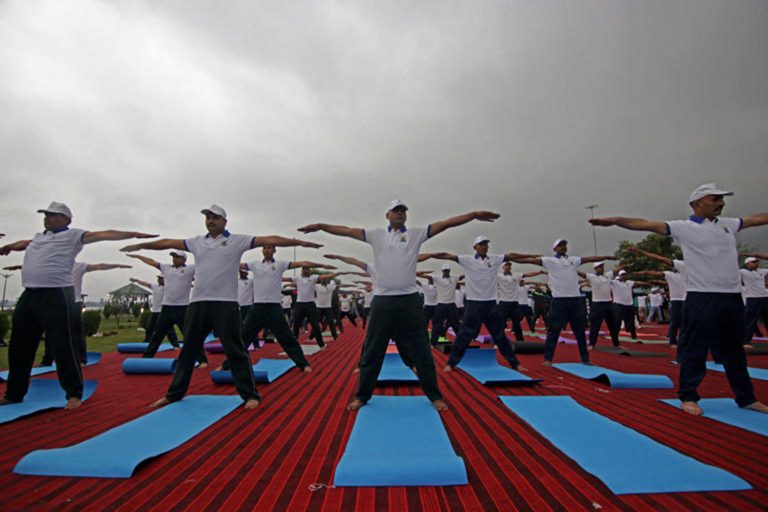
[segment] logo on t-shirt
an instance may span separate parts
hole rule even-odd
[[[407,243],[407,239],[406,235],[401,235],[400,240],[401,243]]]

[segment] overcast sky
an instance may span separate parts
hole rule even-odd
[[[0,1],[0,211],[5,243],[30,237],[43,226],[37,210],[53,200],[66,202],[74,211],[74,226],[89,229],[137,229],[179,239],[205,232],[200,209],[214,202],[227,208],[231,232],[296,236],[296,227],[318,221],[366,227],[382,226],[387,202],[398,196],[410,206],[409,224],[416,226],[478,208],[501,212],[499,222],[465,224],[423,245],[426,251],[470,252],[472,238],[483,233],[492,239],[491,250],[548,253],[554,238],[569,238],[571,255],[592,254],[593,246],[586,205],[598,204],[597,216],[624,215],[664,219],[688,216],[687,197],[694,187],[710,180],[736,193],[724,211],[732,217],[766,210],[768,170],[768,1],[667,0],[389,1],[131,1]],[[136,277],[153,281],[154,271],[116,251],[122,242],[87,245],[78,260],[89,262],[135,263],[142,267],[86,275],[84,287],[90,301]],[[317,233],[309,238],[328,245],[320,251],[299,249],[298,257],[317,259],[329,251],[370,259],[370,247],[358,242]],[[621,239],[638,240],[644,235],[605,227],[597,232],[600,253],[611,253]],[[768,227],[742,233],[741,240],[768,251]],[[7,282],[10,299],[21,291],[18,273]],[[2,258],[3,266],[22,263],[21,252]],[[145,252],[153,258],[170,261],[165,253]]]

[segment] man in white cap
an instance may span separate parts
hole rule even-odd
[[[79,228],[70,228],[73,216],[68,206],[58,202],[53,202],[46,208],[37,211],[44,214],[44,232],[35,234],[33,240],[23,240],[0,247],[0,255],[7,255],[12,251],[25,251],[22,267],[22,281],[25,289],[15,307],[12,322],[12,332],[8,356],[10,372],[4,398],[0,400],[0,405],[22,401],[28,390],[31,370],[40,339],[44,332],[52,347],[60,384],[66,393],[67,409],[79,407],[82,399],[83,383],[80,365],[74,346],[75,338],[73,327],[79,320],[80,311],[77,307],[73,283],[73,270],[76,255],[81,251],[84,245],[102,241],[114,241],[135,238],[150,238],[156,236],[138,232],[111,230],[89,232]]]
[[[454,333],[458,333],[461,325],[459,319],[456,301],[456,286],[464,276],[452,276],[450,264],[446,263],[442,265],[441,275],[431,275],[432,282],[437,292],[437,303],[434,316],[432,320],[432,327],[430,339],[431,346],[436,346],[438,339],[444,335],[448,327],[452,328]]]
[[[520,298],[524,295],[525,304],[527,305],[527,292],[524,287],[520,284],[524,278],[537,276],[546,273],[542,271],[524,273],[511,271],[511,261],[506,261],[502,266],[502,271],[498,276],[498,305],[505,327],[507,319],[511,320],[516,341],[524,341],[521,320],[522,322],[523,314],[520,302]]]
[[[170,250],[191,252],[195,257],[195,281],[184,325],[184,346],[179,356],[176,370],[167,393],[163,398],[152,403],[151,407],[159,407],[182,399],[189,387],[196,357],[203,348],[204,340],[212,330],[221,342],[232,373],[235,386],[247,410],[259,406],[260,399],[254,381],[251,364],[241,337],[241,326],[238,302],[238,271],[242,255],[248,250],[265,245],[280,246],[300,246],[317,248],[318,244],[277,236],[257,236],[232,234],[226,229],[227,215],[223,208],[215,204],[201,211],[205,216],[205,222],[208,233],[187,239],[163,239],[153,242],[131,245],[121,248],[125,252],[134,252],[140,250]]]
[[[431,329],[434,329],[434,318],[438,301],[438,296],[437,289],[434,284],[433,278],[428,271],[424,272],[418,272],[416,276],[427,281],[424,283],[417,281],[417,285],[421,288],[421,292],[423,296],[424,300],[425,323],[430,330],[430,322],[431,324]]]
[[[152,291],[150,311],[150,316],[145,329],[145,336],[144,343],[148,344],[156,329],[157,322],[162,308],[162,301],[165,289],[164,284],[164,277],[161,275],[157,275],[157,285],[132,277],[128,280],[132,283],[135,283]],[[165,335],[175,350],[180,350],[179,342],[175,331],[172,326],[166,331]]]
[[[292,280],[297,290],[297,297],[293,315],[293,336],[298,339],[301,326],[305,318],[311,326],[311,335],[321,349],[325,347],[320,326],[318,309],[315,301],[316,291],[316,286],[318,283],[327,282],[345,273],[312,274],[310,267],[304,266],[301,270],[301,275],[293,277]]]
[[[625,329],[630,335],[633,340],[637,338],[634,321],[635,317],[634,299],[634,289],[635,285],[644,286],[652,286],[648,282],[629,280],[627,271],[623,269],[618,272],[617,278],[611,281],[611,290],[617,319],[616,324],[619,330],[623,321]]]
[[[579,272],[579,275],[587,279],[592,293],[592,298],[589,316],[590,335],[589,340],[589,349],[593,349],[596,345],[599,331],[604,321],[615,348],[620,346],[618,335],[619,327],[619,320],[615,312],[612,299],[612,282],[614,275],[614,271],[605,271],[604,261],[593,262],[594,273],[585,273]]]
[[[143,354],[143,358],[154,358],[168,330],[177,327],[183,333],[186,313],[190,302],[190,295],[195,277],[196,268],[193,264],[187,265],[187,252],[180,250],[170,251],[172,264],[162,263],[142,255],[131,254],[127,256],[139,260],[146,264],[159,270],[164,279],[164,290],[160,315],[149,343]],[[208,361],[203,348],[196,356],[200,368],[208,367]]]
[[[490,238],[482,235],[475,238],[473,245],[474,254],[456,255],[444,252],[434,254],[433,258],[454,261],[463,267],[465,274],[467,293],[465,305],[466,309],[463,322],[452,345],[449,358],[443,371],[452,371],[461,360],[471,341],[475,339],[484,324],[503,356],[513,369],[523,370],[515,354],[514,348],[504,331],[505,321],[500,312],[496,300],[498,292],[499,270],[505,261],[518,261],[523,258],[536,257],[533,255],[510,252],[505,254],[488,254]]]
[[[586,322],[584,311],[584,299],[581,294],[579,283],[578,267],[583,264],[616,259],[612,256],[576,257],[567,255],[568,241],[564,239],[557,239],[552,246],[554,253],[553,257],[542,257],[520,261],[524,263],[536,264],[543,267],[548,273],[548,286],[552,295],[548,317],[547,334],[545,345],[544,366],[551,366],[560,334],[566,324],[570,324],[577,341],[580,356],[583,364],[590,364],[585,334]]]
[[[437,235],[450,228],[462,225],[473,220],[492,221],[498,218],[499,214],[487,211],[475,211],[431,224],[424,228],[405,228],[408,206],[398,199],[389,203],[385,215],[389,224],[386,228],[366,229],[320,223],[311,224],[298,229],[304,233],[323,231],[334,235],[348,237],[368,243],[373,247],[375,270],[375,294],[372,304],[371,315],[366,335],[366,348],[361,361],[358,388],[355,399],[347,406],[349,410],[355,410],[362,406],[371,398],[384,358],[389,340],[394,334],[400,342],[409,345],[422,387],[435,408],[440,411],[448,409],[439,392],[434,364],[426,332],[423,305],[416,283],[416,267],[420,247],[428,239]]]
[[[667,336],[671,347],[677,347],[678,343],[678,335],[683,325],[683,305],[685,300],[687,287],[686,270],[685,264],[683,260],[669,258],[658,254],[643,250],[635,246],[630,246],[626,249],[631,253],[638,254],[653,260],[659,261],[670,267],[670,270],[662,271],[649,271],[635,272],[638,274],[662,277],[665,279],[669,290],[670,308],[670,322]]]
[[[741,277],[746,299],[745,310],[745,328],[743,342],[745,347],[751,348],[753,335],[757,328],[759,319],[768,329],[768,290],[766,287],[766,276],[768,276],[768,269],[763,269],[759,268],[759,259],[754,255],[750,255],[745,258],[744,263],[744,268],[740,269]]]
[[[724,197],[734,193],[721,190],[713,183],[707,183],[694,190],[688,200],[694,214],[685,220],[663,222],[636,218],[614,217],[593,219],[588,222],[596,226],[617,226],[632,230],[652,232],[664,236],[671,236],[681,246],[686,264],[688,288],[683,313],[685,320],[678,356],[680,367],[680,380],[678,394],[683,411],[700,416],[703,412],[698,404],[699,396],[696,390],[706,373],[706,355],[711,346],[719,345],[728,380],[739,406],[768,414],[768,407],[757,401],[747,369],[743,345],[744,329],[744,305],[741,295],[741,276],[739,271],[737,245],[735,235],[739,230],[768,224],[768,212],[737,218],[720,217],[725,204]]]

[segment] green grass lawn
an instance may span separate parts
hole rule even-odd
[[[105,333],[117,332],[108,336],[94,337],[87,337],[86,341],[87,345],[87,350],[93,352],[115,352],[117,343],[132,342],[142,342],[144,339],[144,330],[138,330],[138,319],[130,315],[123,315],[120,319],[120,329],[117,328],[117,321],[113,315],[108,319],[102,318],[98,332]],[[0,369],[8,369],[8,346],[0,348]],[[41,342],[35,358],[35,366],[39,363],[43,353],[43,343]],[[10,339],[10,332],[6,337],[6,341]]]

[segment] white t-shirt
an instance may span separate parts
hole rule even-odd
[[[316,295],[315,302],[318,308],[332,308],[332,300],[333,292],[336,287],[336,283],[331,280],[331,281],[326,284],[317,284],[315,287],[315,291]]]
[[[683,260],[673,260],[673,264],[677,272],[665,271],[664,276],[669,288],[669,295],[670,301],[684,301],[686,297],[686,280],[685,265]]]
[[[289,261],[276,260],[272,261],[255,261],[246,263],[248,269],[252,272],[253,278],[253,303],[281,303],[282,299],[282,278],[285,271],[289,269],[290,265]]]
[[[630,280],[622,282],[618,278],[611,281],[611,289],[613,296],[613,302],[620,305],[629,306],[633,306],[633,289],[635,282]]]
[[[761,298],[768,297],[768,290],[765,285],[765,278],[768,273],[768,269],[759,268],[753,271],[745,269],[740,269],[741,276],[744,288],[744,294],[746,298]]]
[[[32,241],[26,248],[22,265],[22,286],[26,288],[57,288],[73,286],[73,268],[76,256],[82,249],[84,244],[82,240],[87,231],[75,228],[69,228],[56,233],[47,230],[42,233],[36,233]]]
[[[463,290],[459,289],[455,290],[455,303],[457,308],[463,308],[465,305],[465,300],[466,294]]]
[[[611,287],[611,283],[614,275],[612,271],[608,271],[600,275],[593,273],[587,273],[586,276],[588,281],[589,281],[592,292],[592,302],[612,302]]]
[[[302,303],[313,303],[315,299],[315,286],[320,276],[313,274],[307,277],[301,276],[294,276],[292,280],[297,289],[297,302]]]
[[[643,295],[637,297],[637,302],[638,308],[646,308],[647,310],[647,296]]]
[[[652,293],[648,295],[649,301],[651,307],[661,307],[663,303],[663,296],[659,293]]]
[[[152,296],[151,313],[160,313],[162,308],[162,304],[164,292],[164,286],[157,284],[151,284],[150,288],[152,292]]]
[[[424,297],[424,306],[436,306],[438,302],[438,295],[437,288],[433,284],[429,283],[425,283],[421,285],[421,286]]]
[[[88,264],[83,262],[78,262],[76,261],[73,266],[73,283],[75,298],[76,302],[83,302],[82,291],[82,285],[84,274],[87,272]]]
[[[504,262],[504,255],[498,254],[488,254],[484,259],[474,255],[459,255],[457,259],[459,264],[464,268],[465,276],[466,296],[467,300],[482,301],[495,301],[497,296],[499,269]]]
[[[284,309],[290,309],[292,306],[292,297],[289,295],[282,295],[281,301],[283,310]]]
[[[341,297],[340,300],[340,310],[343,312],[347,312],[350,310],[351,304],[351,299],[348,297]]]
[[[364,230],[364,238],[373,248],[376,273],[373,277],[375,284],[375,295],[392,296],[417,293],[416,276],[417,259],[421,246],[428,238],[429,227],[425,228],[414,228],[397,230],[385,228],[369,229]]]
[[[548,272],[548,284],[553,298],[562,298],[581,297],[579,282],[578,268],[581,264],[581,257],[563,256],[565,257],[541,257],[542,265]]]
[[[519,284],[523,274],[521,273],[514,273],[506,274],[502,272],[498,274],[498,300],[505,302],[519,302],[519,291],[520,287]]]
[[[214,238],[209,235],[201,235],[184,240],[186,249],[195,256],[195,285],[192,290],[191,302],[211,301],[228,302],[237,302],[238,295],[239,266],[243,254],[251,248],[255,237],[248,235],[231,234],[226,232]]]
[[[436,276],[434,274],[432,277],[437,294],[437,304],[455,304],[455,295],[456,285],[460,278],[457,276],[450,276],[446,278],[441,275]]]
[[[373,292],[365,291],[363,301],[364,299],[364,308],[370,308],[372,300],[373,300],[374,294]]]
[[[705,219],[700,223],[692,220],[667,221],[670,236],[681,246],[687,268],[687,290],[694,292],[740,293],[741,281],[738,264],[738,254],[735,234],[741,229],[742,219],[721,217],[713,222]]]
[[[165,291],[163,301],[163,306],[184,306],[189,304],[190,293],[195,276],[195,266],[191,265],[176,267],[170,264],[161,263],[158,267],[164,278],[165,286]]]
[[[244,306],[248,306],[252,305],[253,301],[253,279],[249,278],[244,279],[240,278],[238,281],[238,303],[241,307]]]

